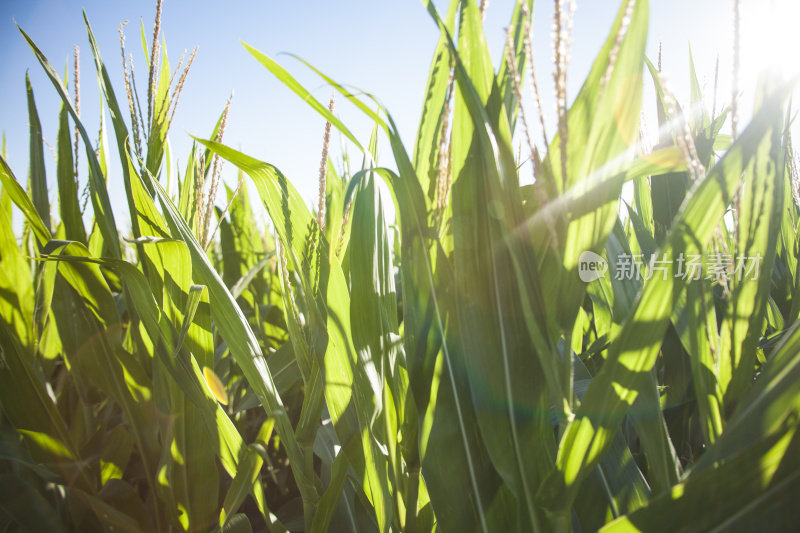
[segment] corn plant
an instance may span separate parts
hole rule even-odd
[[[532,53],[533,0],[516,3],[500,65],[492,65],[483,30],[484,3],[453,0],[444,17],[424,3],[441,34],[433,56],[414,147],[405,147],[390,112],[366,91],[353,92],[303,60],[299,61],[375,123],[369,142],[361,142],[342,120],[273,59],[245,43],[253,58],[319,114],[326,123],[318,202],[312,210],[278,168],[223,144],[229,101],[207,140],[198,136],[176,194],[165,191],[170,118],[187,75],[172,74],[160,36],[160,1],[148,62],[147,106],[140,102],[129,60],[126,64],[127,124],[87,19],[86,26],[105,107],[109,110],[131,222],[131,235],[121,238],[108,197],[107,141],[95,151],[64,83],[31,38],[22,33],[62,99],[58,139],[58,220],[51,215],[34,91],[28,82],[31,152],[28,192],[0,159],[0,355],[0,477],[0,522],[7,530],[146,531],[551,531],[634,530],[791,529],[799,469],[800,364],[797,175],[789,132],[791,84],[763,77],[749,125],[722,133],[738,104],[707,112],[690,57],[691,100],[683,109],[646,56],[648,1],[624,0],[583,86],[568,106],[566,75],[573,3],[556,1],[554,78],[558,129],[551,138],[524,113],[526,79],[542,116]],[[652,77],[657,97],[658,143],[650,149],[640,135],[644,76]],[[360,170],[338,172],[327,146],[334,127],[363,157]],[[89,210],[81,212],[69,120],[87,149]],[[216,207],[222,160],[238,168],[240,184]],[[269,220],[269,230],[258,230],[244,180],[252,182]],[[15,238],[10,221],[14,205],[26,219],[21,240]],[[394,204],[395,222],[388,220],[378,181],[385,183]],[[389,144],[393,164],[383,167],[377,157],[379,142]],[[527,161],[514,154],[515,138],[527,148]],[[530,167],[535,182],[520,185]]]

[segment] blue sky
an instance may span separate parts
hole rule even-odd
[[[269,74],[240,44],[240,39],[280,61],[321,100],[326,102],[331,90],[295,60],[278,54],[285,51],[299,55],[339,81],[367,90],[378,97],[394,116],[408,149],[412,149],[428,70],[438,33],[422,3],[415,0],[367,1],[248,2],[237,0],[226,2],[164,0],[163,28],[171,61],[176,64],[181,52],[199,44],[198,54],[187,82],[170,135],[175,156],[183,167],[191,145],[189,135],[208,136],[230,93],[234,93],[225,142],[255,157],[276,164],[311,203],[314,197],[324,122],[321,118]],[[123,98],[118,24],[126,19],[127,50],[133,53],[140,81],[146,78],[139,37],[139,22],[143,19],[146,35],[151,35],[156,2],[134,1],[3,0],[0,4],[0,44],[4,57],[0,78],[0,128],[7,136],[8,160],[20,181],[27,176],[28,138],[24,75],[29,70],[46,141],[55,144],[59,104],[56,94],[13,22],[25,29],[61,73],[76,43],[81,49],[81,108],[83,121],[90,132],[97,132],[99,103],[94,69],[80,10],[85,8],[119,96]],[[648,53],[654,60],[659,41],[663,41],[664,65],[680,101],[687,96],[688,42],[692,43],[699,77],[711,90],[716,53],[720,53],[720,86],[727,88],[730,79],[731,5],[730,0],[652,0]],[[568,80],[570,98],[575,95],[611,25],[620,0],[579,0],[575,19],[571,62]],[[551,32],[552,2],[540,1],[535,4],[534,37],[537,71],[548,117],[552,121]],[[492,0],[486,16],[487,38],[496,61],[500,55],[513,0]],[[361,139],[367,140],[372,125],[341,101],[336,111]],[[124,194],[117,167],[110,168],[111,198],[123,214]],[[55,196],[54,160],[47,151],[51,197]],[[236,182],[229,165],[225,174],[230,183]],[[448,2],[435,2],[443,13]],[[729,89],[723,90],[720,99],[729,99]],[[352,150],[352,160],[361,161]]]

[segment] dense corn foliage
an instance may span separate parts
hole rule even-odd
[[[95,150],[63,80],[25,32],[21,32],[61,97],[55,180],[45,175],[42,135],[32,87],[28,84],[31,158],[27,188],[0,158],[0,528],[4,531],[528,531],[792,529],[800,479],[800,274],[788,85],[762,79],[750,121],[732,136],[723,133],[734,108],[708,114],[692,68],[690,112],[684,113],[645,56],[649,2],[625,0],[581,89],[567,110],[566,94],[558,94],[558,132],[537,149],[534,124],[520,107],[524,82],[530,73],[532,0],[515,5],[501,64],[492,65],[483,32],[481,8],[474,0],[453,0],[444,18],[426,4],[442,34],[433,55],[415,146],[404,146],[388,109],[301,62],[375,123],[372,137],[365,143],[278,63],[245,43],[248,53],[327,121],[361,153],[361,169],[342,173],[323,150],[319,203],[313,211],[277,167],[223,145],[227,105],[208,140],[198,138],[176,191],[165,191],[168,129],[187,71],[176,80],[156,31],[150,49],[144,106],[126,70],[123,97],[116,93],[86,20],[97,78],[110,119]],[[655,85],[660,142],[647,149],[639,136],[644,77]],[[215,207],[221,160],[238,167],[241,184]],[[132,234],[121,234],[107,190],[124,186]],[[80,144],[89,163],[88,204],[83,209],[74,170]],[[242,181],[250,179],[268,216],[270,231],[262,234]],[[568,41],[568,6],[557,5],[557,40]],[[556,85],[564,90],[565,50],[556,44]],[[390,228],[378,181],[390,190],[396,219]],[[108,182],[108,161],[119,157],[123,183]],[[387,141],[394,162],[379,167],[376,147]],[[525,166],[512,148],[520,139],[531,153]],[[14,236],[12,211],[25,217],[22,235]],[[58,190],[58,210],[48,204],[48,186]],[[534,168],[533,186],[521,174]]]

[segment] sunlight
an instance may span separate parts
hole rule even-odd
[[[784,79],[789,78],[800,73],[800,59],[797,55],[800,45],[800,3],[796,0],[768,0],[756,2],[743,2],[741,16],[741,80],[754,77],[764,70],[774,71]]]

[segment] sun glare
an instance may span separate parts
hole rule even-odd
[[[741,14],[741,77],[755,77],[764,70],[770,70],[787,79],[800,74],[800,0],[760,0],[756,1],[743,2]]]

